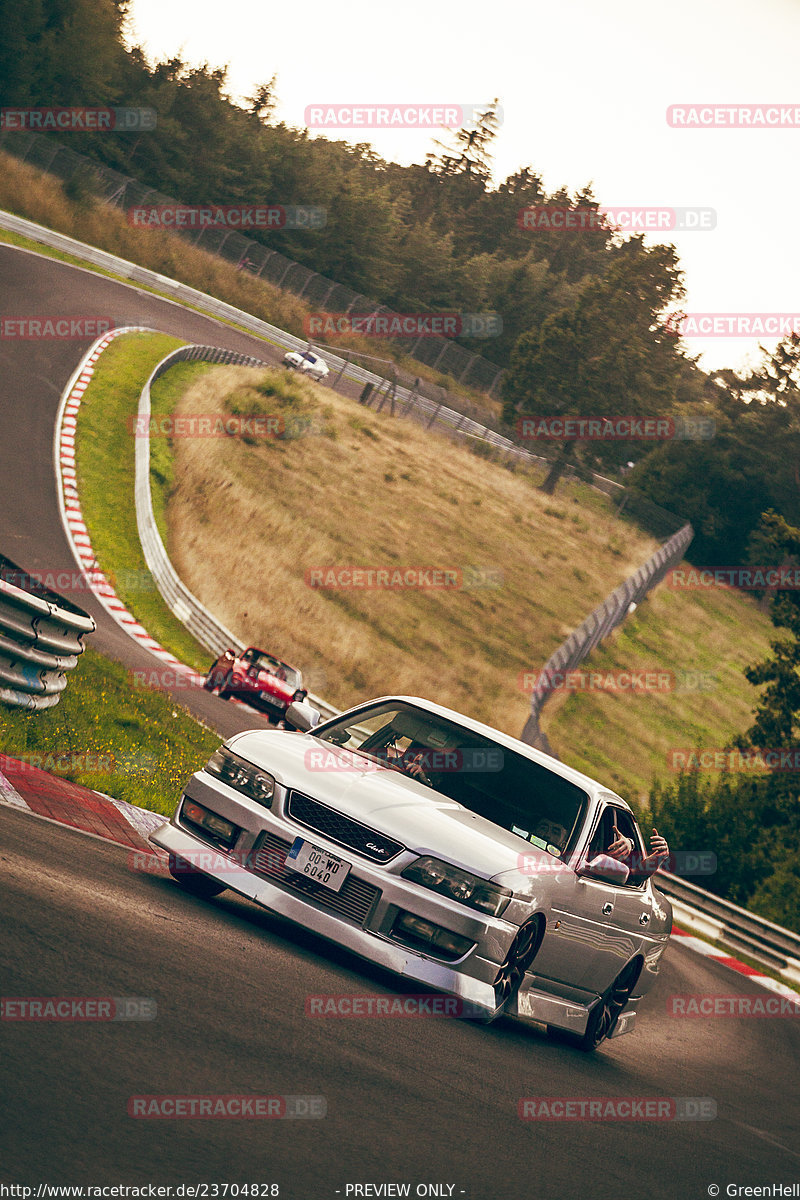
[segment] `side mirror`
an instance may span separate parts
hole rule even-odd
[[[305,732],[311,730],[319,724],[321,717],[321,713],[310,704],[304,701],[294,701],[287,709],[284,718],[285,725],[291,729]]]
[[[630,876],[630,870],[626,864],[606,854],[602,854],[589,861],[585,861],[578,866],[576,874],[581,877],[587,877],[617,884],[624,884]]]

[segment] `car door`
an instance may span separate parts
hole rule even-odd
[[[553,878],[551,889],[551,918],[548,924],[548,933],[536,961],[537,972],[577,988],[600,993],[606,990],[638,949],[651,918],[651,897],[646,885],[619,884],[578,875],[572,870],[566,869]],[[585,844],[584,858],[592,859],[605,830],[614,822],[622,834],[633,837],[635,853],[641,853],[640,839],[629,813],[618,805],[604,803],[598,811]]]

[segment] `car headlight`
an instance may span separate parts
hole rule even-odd
[[[271,775],[241,759],[223,746],[218,749],[211,757],[203,770],[266,807],[271,807],[275,786],[275,780]]]
[[[513,894],[511,889],[487,881],[441,860],[430,857],[421,857],[403,871],[402,876],[458,902],[494,916],[500,916],[507,906]]]

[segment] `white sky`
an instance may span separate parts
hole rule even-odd
[[[505,117],[495,147],[495,183],[524,164],[541,174],[549,192],[563,185],[574,191],[591,181],[601,205],[711,207],[718,213],[716,230],[672,233],[686,275],[688,312],[799,313],[800,241],[795,234],[795,199],[800,191],[800,129],[671,129],[666,121],[667,106],[680,103],[800,103],[797,57],[800,40],[800,0],[673,0],[668,4],[629,0],[602,5],[596,0],[457,0],[407,0],[397,5],[381,0],[304,0],[287,6],[255,0],[133,0],[129,40],[141,44],[152,59],[180,52],[187,61],[229,66],[229,92],[239,99],[277,72],[278,119],[302,128],[306,105],[317,103],[482,103],[499,96]],[[327,136],[372,143],[382,157],[403,163],[422,162],[432,142],[429,133],[403,130],[328,131]],[[760,340],[720,337],[688,342],[707,368],[743,365]]]

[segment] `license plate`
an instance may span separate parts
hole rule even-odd
[[[295,871],[333,891],[339,892],[346,878],[352,865],[315,846],[301,837],[297,837],[294,842],[286,859],[286,867]]]

